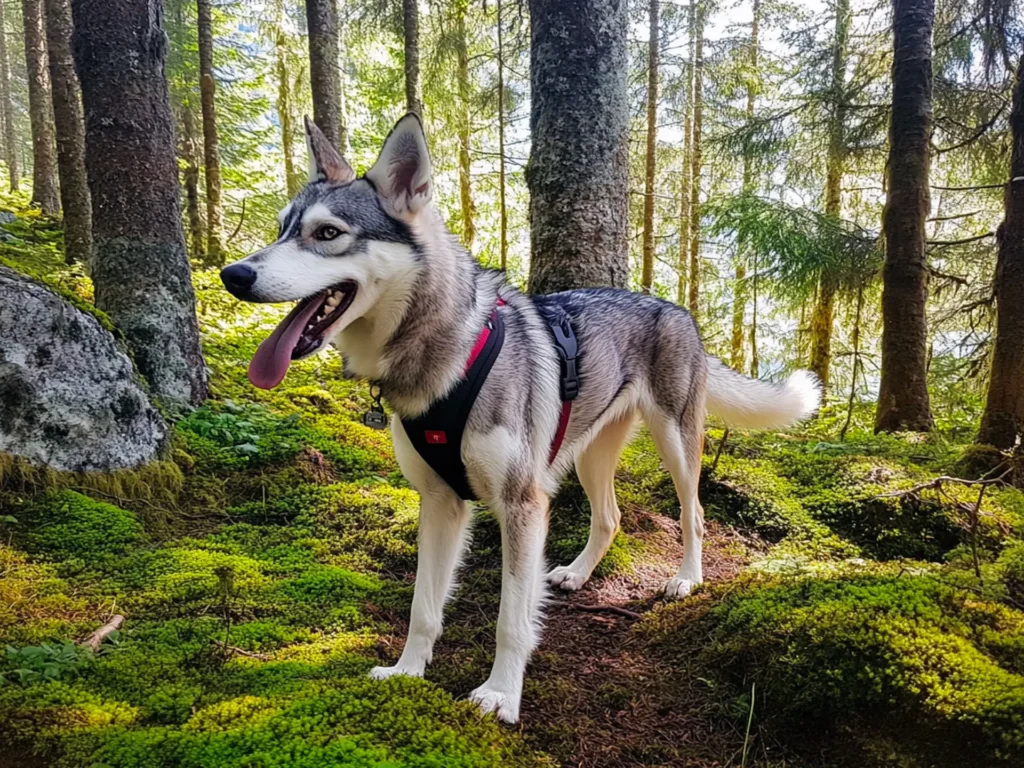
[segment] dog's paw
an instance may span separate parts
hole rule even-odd
[[[492,689],[485,683],[470,694],[469,698],[479,706],[482,714],[494,713],[499,720],[506,723],[516,723],[519,718],[520,697],[503,691]]]
[[[667,582],[663,591],[665,597],[672,600],[681,599],[689,595],[698,582],[676,576]]]
[[[412,677],[423,677],[423,670],[414,670],[396,665],[388,667],[375,667],[369,672],[369,677],[376,680],[384,680],[397,675]]]
[[[588,576],[580,573],[574,570],[569,566],[560,566],[553,569],[547,574],[546,578],[549,584],[560,589],[571,592],[579,590],[588,580]]]

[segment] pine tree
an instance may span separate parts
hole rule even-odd
[[[932,116],[932,29],[934,18],[934,0],[894,0],[892,94],[887,173],[888,196],[883,216],[883,233],[886,245],[882,305],[883,325],[881,374],[875,431],[929,431],[934,427],[927,386],[927,268],[925,250],[925,222],[930,212],[929,167],[931,158]]]
[[[306,13],[308,28],[310,75],[310,82],[313,98],[313,120],[335,147],[341,148],[342,124],[339,59],[338,14],[335,0],[306,0]]]
[[[2,119],[4,131],[4,158],[7,166],[9,179],[9,187],[12,192],[18,191],[20,176],[18,162],[18,149],[14,121],[14,111],[11,90],[11,83],[10,62],[7,42],[4,0],[0,0],[0,115]]]
[[[690,176],[689,211],[689,267],[688,308],[693,318],[698,318],[701,275],[700,246],[701,230],[701,207],[700,203],[702,162],[704,47],[704,32],[706,17],[706,4],[698,3],[695,15],[693,72],[693,116],[690,152],[691,169]]]
[[[531,245],[530,292],[543,293],[584,286],[626,286],[629,280],[628,257],[628,58],[627,54],[628,10],[627,0],[531,0],[531,151],[526,173],[530,194]]]
[[[65,258],[67,263],[88,263],[91,257],[92,243],[92,210],[85,163],[85,132],[81,101],[81,91],[71,49],[73,27],[69,0],[46,0],[45,6],[49,69],[52,86],[52,97],[61,201],[63,211]]]
[[[692,169],[693,78],[696,59],[696,14],[697,0],[688,4],[687,21],[688,47],[688,58],[685,70],[685,107],[683,129],[683,139],[682,176],[680,202],[679,235],[679,255],[677,269],[678,278],[677,295],[677,303],[682,306],[686,300],[686,277],[688,273],[691,217]]]
[[[224,262],[222,238],[222,204],[221,200],[222,184],[219,151],[219,141],[215,101],[216,83],[213,70],[213,38],[211,0],[197,0],[200,92],[202,112],[205,180],[206,184],[206,257],[209,264],[218,265]]]
[[[657,122],[659,35],[659,0],[650,0],[649,9],[648,84],[644,203],[643,222],[643,252],[641,288],[646,294],[651,292],[653,283],[654,261],[654,230]]]
[[[422,116],[423,112],[422,95],[420,83],[419,19],[418,0],[403,0],[404,64],[406,110]]]
[[[43,0],[22,0],[26,67],[29,90],[29,109],[33,154],[33,179],[32,202],[46,213],[55,214],[60,210],[57,175],[54,118],[46,40],[45,15]]]
[[[497,77],[499,161],[500,269],[507,270],[508,234],[508,220],[506,199],[507,177],[506,169],[505,122],[505,81],[504,42],[502,27],[502,0],[496,0],[497,6]]]
[[[97,304],[126,336],[139,371],[148,381],[153,394],[172,410],[201,402],[207,394],[206,368],[200,348],[194,295],[181,227],[178,177],[167,83],[164,74],[165,39],[162,0],[72,0],[75,66],[80,77],[85,118],[86,160],[93,205],[94,256],[91,270]]]
[[[455,43],[457,70],[458,104],[459,172],[460,199],[462,222],[462,239],[464,245],[471,253],[476,234],[475,219],[475,206],[472,198],[471,175],[471,147],[470,76],[466,16],[468,8],[466,0],[455,0]]]

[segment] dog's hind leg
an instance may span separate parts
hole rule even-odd
[[[647,417],[648,426],[663,462],[673,479],[680,505],[680,522],[684,551],[683,561],[676,575],[665,584],[664,592],[667,598],[681,598],[689,594],[694,587],[702,582],[702,550],[704,527],[703,510],[698,498],[698,488],[703,440],[703,402],[700,409],[692,406],[678,419],[657,411]]]
[[[424,463],[414,449],[400,426],[394,426],[393,432],[396,455],[405,475],[421,494],[418,539],[418,563],[408,637],[399,661],[392,667],[376,667],[370,673],[373,678],[382,679],[395,675],[422,676],[426,666],[431,660],[434,643],[442,633],[444,605],[452,590],[455,571],[468,542],[471,516],[470,506],[465,502]]]
[[[615,496],[614,481],[615,470],[623,447],[631,435],[637,417],[632,411],[604,426],[587,448],[577,457],[576,464],[577,473],[591,506],[591,525],[588,540],[583,550],[570,565],[556,567],[547,576],[549,583],[568,591],[578,590],[588,579],[609,548],[618,530],[620,515]]]
[[[493,506],[501,527],[503,548],[501,603],[498,617],[495,660],[488,680],[469,695],[485,713],[494,712],[499,720],[510,723],[518,721],[525,669],[530,656],[539,639],[541,618],[540,609],[544,597],[543,552],[547,529],[548,498],[525,477],[522,489],[504,493],[504,499]]]

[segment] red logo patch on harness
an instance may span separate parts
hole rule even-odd
[[[447,439],[445,431],[436,431],[426,430],[424,434],[427,443],[436,445],[447,444]]]

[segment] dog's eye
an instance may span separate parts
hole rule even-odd
[[[331,225],[323,225],[315,231],[314,236],[317,240],[324,241],[330,241],[335,239],[341,235],[342,233],[340,229]]]

